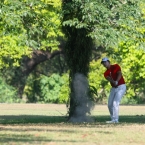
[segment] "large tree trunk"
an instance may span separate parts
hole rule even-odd
[[[91,114],[91,110],[92,110],[94,106],[94,102],[92,101],[90,97],[91,97],[89,91],[90,91],[89,89],[89,85],[87,77],[80,73],[76,73],[74,76],[74,79],[72,81],[72,85],[70,97],[71,97],[70,103],[70,107],[69,110],[70,108],[69,121],[72,122],[92,122],[93,120],[89,115]]]
[[[66,44],[66,46],[64,50],[67,63],[70,70],[70,95],[69,114],[69,121],[74,122],[87,122],[92,120],[87,116],[89,112],[90,112],[92,108],[92,104],[94,104],[90,101],[89,90],[89,84],[87,79],[89,70],[89,62],[90,62],[93,45],[92,39],[88,37],[87,36],[87,31],[84,29],[73,29],[73,31],[71,31],[71,34]]]
[[[89,88],[89,84],[87,79],[89,70],[89,64],[93,47],[93,42],[92,38],[88,37],[89,31],[92,31],[81,25],[84,21],[82,9],[82,5],[85,5],[85,1],[73,1],[63,0],[62,7],[63,13],[64,11],[63,20],[64,24],[63,26],[63,30],[66,36],[67,40],[67,42],[64,50],[67,63],[70,70],[70,94],[69,115],[69,121],[74,122],[85,122],[91,120],[87,118],[87,113],[91,111],[90,103]]]
[[[20,67],[19,67],[15,70],[15,74],[11,82],[11,86],[12,84],[16,89],[17,87],[19,97],[22,98],[23,92],[25,85],[27,79],[29,75],[34,69],[37,65],[47,60],[49,60],[56,56],[57,55],[61,54],[62,52],[62,50],[58,50],[53,52],[48,51],[50,50],[45,51],[41,50],[35,50],[32,52],[32,56],[31,58],[24,56],[26,57],[23,57]]]

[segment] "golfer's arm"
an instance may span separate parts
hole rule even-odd
[[[113,83],[113,79],[111,77],[107,76],[106,78],[109,82]]]
[[[117,77],[116,81],[118,82],[121,78],[122,76],[122,72],[120,71],[117,72]]]

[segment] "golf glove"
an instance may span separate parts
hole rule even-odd
[[[118,84],[118,81],[114,81],[114,83],[117,87]]]

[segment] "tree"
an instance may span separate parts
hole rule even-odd
[[[85,79],[88,77],[89,67],[89,63],[91,56],[93,45],[93,39],[96,45],[107,48],[111,48],[117,46],[119,42],[124,40],[131,39],[136,39],[139,33],[136,30],[138,25],[138,21],[141,17],[140,5],[139,1],[133,0],[135,1],[129,0],[125,1],[107,0],[63,0],[62,4],[63,18],[62,23],[64,32],[67,39],[67,43],[64,50],[65,52],[66,60],[68,64],[70,71],[70,95],[69,118],[70,121],[87,121],[86,116],[87,112],[89,112],[91,108],[88,107],[89,93],[89,89],[88,83]],[[75,80],[79,79],[78,73],[80,74],[83,80],[80,80],[78,86],[82,85],[82,82],[86,83],[86,87],[82,90],[82,88],[78,89],[76,94],[76,89],[74,85],[76,85]],[[83,106],[84,111],[80,113],[77,109]],[[81,104],[82,98],[87,100],[83,105]],[[84,116],[82,120],[80,120],[80,116]],[[75,95],[79,93],[81,95]]]
[[[11,0],[7,1],[8,0],[3,0],[0,5],[1,8],[0,13],[1,13],[0,18],[0,49],[1,47],[0,56],[0,67],[5,73],[5,69],[12,67],[11,71],[14,70],[12,81],[11,79],[11,84],[17,88],[19,93],[20,98],[22,97],[23,91],[25,84],[27,78],[37,65],[43,62],[52,58],[57,55],[62,53],[62,50],[60,46],[60,42],[58,38],[62,37],[63,35],[60,29],[60,18],[61,4],[60,0],[31,0],[32,1],[26,0],[14,0],[16,1]]]

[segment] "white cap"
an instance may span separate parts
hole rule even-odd
[[[110,60],[106,57],[102,58],[102,59],[101,63],[107,61],[108,61]]]

